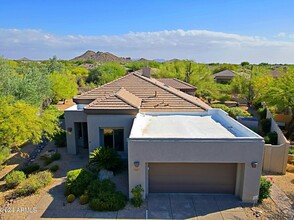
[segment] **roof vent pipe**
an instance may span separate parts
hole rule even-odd
[[[142,75],[145,77],[150,78],[151,76],[151,68],[149,67],[143,67],[142,71]]]

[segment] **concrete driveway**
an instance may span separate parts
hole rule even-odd
[[[122,210],[115,212],[98,212],[90,210],[86,205],[82,206],[76,201],[71,204],[66,204],[64,207],[65,201],[64,196],[58,196],[45,198],[39,203],[38,212],[32,215],[28,216],[27,220],[40,219],[58,219],[62,218],[71,219],[71,218],[78,219],[153,219],[184,219],[207,220],[243,220],[247,219],[246,215],[241,207],[240,200],[233,196],[225,195],[226,196],[219,195],[215,196],[207,195],[198,195],[156,194],[151,194],[141,208],[135,208],[129,204]]]
[[[234,196],[226,195],[183,195],[171,194],[167,195],[151,194],[148,198],[147,204],[148,216],[151,219],[181,219],[214,220],[218,220],[237,219],[235,220],[247,219],[247,218],[240,204],[240,200]]]

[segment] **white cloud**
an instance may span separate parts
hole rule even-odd
[[[69,59],[79,55],[87,50],[102,51],[108,51],[120,56],[129,56],[133,58],[138,58],[142,57],[150,59],[160,58],[169,59],[175,58],[186,59],[192,59],[201,62],[226,62],[239,63],[245,60],[256,63],[262,62],[279,63],[294,63],[294,42],[279,40],[269,40],[265,38],[257,36],[248,36],[219,32],[215,32],[203,30],[177,30],[153,32],[132,32],[121,35],[104,35],[96,36],[68,35],[60,36],[40,30],[27,29],[23,30],[15,29],[0,29],[0,55],[12,59],[17,59],[25,56],[32,59],[47,59],[56,54],[58,58]],[[281,38],[289,35],[285,33],[281,33],[277,35]]]
[[[294,34],[290,34],[285,32],[281,32],[277,34],[277,37],[283,38],[294,39]]]

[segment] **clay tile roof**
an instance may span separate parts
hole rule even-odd
[[[205,111],[211,107],[198,98],[194,97],[169,86],[155,79],[145,77],[137,73],[130,73],[118,79],[80,95],[74,97],[74,102],[82,104],[88,104],[84,109],[105,109],[103,110],[112,109],[137,109],[142,112],[159,111],[179,112],[186,111]]]
[[[193,86],[187,83],[182,81],[175,78],[157,78],[159,79],[155,79],[165,84],[166,85],[167,85],[179,90],[184,89],[195,89],[193,90],[197,89]]]
[[[277,78],[283,74],[277,70],[274,70],[269,73],[269,74],[275,78]]]
[[[97,99],[89,104],[89,105],[84,108],[87,109],[101,109],[105,110],[109,109],[113,109],[122,110],[120,109],[129,110],[136,109],[136,107],[132,106],[133,105],[128,102],[120,97],[125,95],[123,94],[117,95],[117,93],[113,93],[113,94],[108,95],[100,99]],[[124,93],[125,92],[120,92],[122,93]],[[120,91],[120,90],[118,91],[119,93]]]
[[[213,74],[214,79],[215,78],[222,77],[231,78],[235,76],[236,74],[236,73],[230,70],[223,70],[223,71]]]
[[[122,100],[128,103],[132,106],[136,108],[140,108],[142,100],[142,99],[131,93],[126,90],[127,89],[122,88],[114,95],[116,96]]]

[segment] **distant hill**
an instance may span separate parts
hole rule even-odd
[[[29,61],[31,60],[26,57],[24,57],[17,60],[22,61]]]
[[[164,61],[167,62],[171,62],[182,61],[179,59],[174,58],[174,59]]]
[[[80,56],[74,58],[71,60],[81,60],[83,61],[88,60],[92,60],[98,62],[118,62],[123,63],[130,62],[131,60],[131,58],[127,57],[128,58],[120,57],[119,57],[115,55],[108,52],[102,52],[98,51],[96,54],[94,51],[89,50]]]
[[[143,58],[141,58],[136,61],[140,62],[149,62],[150,60]]]

